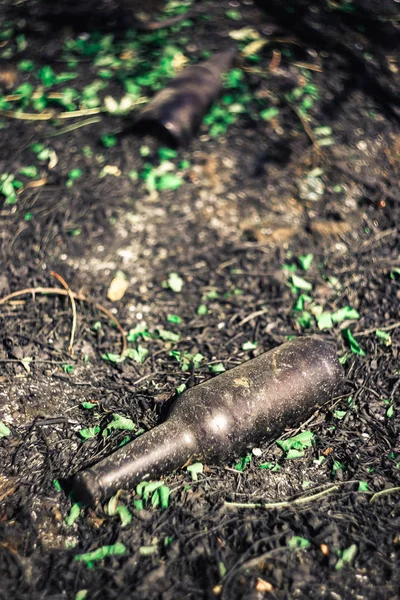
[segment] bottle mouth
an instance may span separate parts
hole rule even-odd
[[[104,495],[104,489],[98,476],[94,472],[89,469],[76,474],[74,478],[73,497],[76,502],[81,502],[85,505],[89,505],[93,506],[103,499]]]

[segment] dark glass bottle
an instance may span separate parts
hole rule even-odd
[[[134,130],[138,133],[151,134],[170,146],[186,145],[197,131],[207,111],[220,94],[222,86],[222,76],[232,65],[236,50],[228,49],[217,53],[208,60],[197,64],[188,66],[168,83],[165,88],[156,94],[139,114],[134,124]]]
[[[343,375],[343,370],[338,360],[333,346],[317,338],[307,337],[288,342],[243,364],[186,391],[177,399],[166,421],[115,452],[94,466],[77,474],[72,482],[75,499],[91,504],[106,499],[121,488],[131,488],[142,480],[158,478],[163,474],[195,461],[219,462],[241,456],[248,449],[279,436],[286,428],[297,426],[312,415],[318,407],[330,400]]]

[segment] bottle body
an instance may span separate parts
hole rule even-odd
[[[335,349],[330,345],[315,338],[310,337],[288,342],[216,377],[184,392],[175,403],[166,422],[136,439],[86,471],[82,471],[75,476],[74,489],[76,498],[90,504],[105,499],[123,487],[132,487],[144,479],[156,478],[185,464],[199,460],[219,462],[242,455],[247,449],[278,436],[287,428],[297,426],[310,417],[315,410],[330,400],[343,375],[343,369],[336,357]]]
[[[134,129],[139,133],[151,133],[168,145],[173,146],[186,145],[198,129],[208,109],[218,96],[222,85],[221,75],[231,67],[236,50],[230,49],[215,54],[210,60],[194,65],[190,65],[168,83],[166,87],[157,94],[140,113],[134,124]]]

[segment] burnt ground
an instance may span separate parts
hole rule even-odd
[[[26,293],[0,305],[0,503],[0,597],[18,599],[147,598],[327,598],[398,598],[399,513],[398,504],[400,480],[399,410],[400,186],[398,6],[397,2],[347,1],[265,3],[264,13],[249,2],[201,2],[187,21],[157,32],[135,31],[129,2],[59,6],[1,0],[0,44],[1,94],[0,136],[0,296],[30,288],[61,288],[52,270],[88,300],[77,301],[77,323],[72,356],[68,349],[72,318],[70,299],[58,294]],[[237,469],[240,455],[223,465],[207,464],[194,482],[186,468],[164,479],[171,492],[167,508],[134,505],[135,493],[121,492],[118,505],[128,507],[132,520],[126,524],[110,505],[82,510],[75,521],[69,514],[68,478],[80,468],[109,452],[135,433],[119,430],[101,435],[116,413],[129,418],[144,431],[160,422],[180,385],[190,386],[211,377],[220,363],[228,369],[293,337],[317,333],[335,342],[347,374],[343,391],[301,428],[315,435],[301,457],[293,460],[275,443],[265,444]],[[184,58],[195,61],[234,42],[241,52],[222,99],[189,147],[168,154],[155,139],[134,137],[130,127],[136,103],[162,87]],[[129,335],[128,347],[140,353],[119,363],[121,333],[96,304],[106,307],[127,332],[142,325],[142,336]],[[126,553],[85,564],[74,556],[120,542]],[[123,272],[129,285],[121,300],[108,300],[108,289],[118,270]],[[230,507],[225,502],[287,502],[276,509]],[[80,430],[97,426],[100,432],[83,442]],[[228,35],[245,27],[255,28],[237,41]],[[178,293],[169,274],[176,273],[184,284]],[[116,114],[121,98],[125,98],[126,114]],[[200,362],[186,360],[187,354],[204,356]],[[348,306],[341,319],[329,316]],[[261,37],[269,43],[247,47]],[[306,502],[323,489],[329,493]]]

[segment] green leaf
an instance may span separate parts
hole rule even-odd
[[[37,166],[34,165],[30,166],[22,167],[19,171],[20,174],[27,177],[34,179],[38,176],[38,171]]]
[[[203,316],[208,314],[208,307],[204,304],[202,304],[198,306],[197,311],[196,311],[198,315]]]
[[[198,475],[199,473],[203,473],[203,464],[199,462],[191,464],[187,468],[187,470],[191,475],[193,481],[197,481],[198,479]]]
[[[335,566],[335,570],[339,570],[345,566],[347,564],[351,564],[354,560],[358,552],[358,547],[354,544],[351,545],[351,546],[343,551],[341,557],[338,561]]]
[[[170,489],[167,485],[163,485],[157,490],[159,497],[162,510],[163,509],[167,509],[169,505]]]
[[[170,331],[164,330],[160,329],[162,330],[158,330],[159,335],[162,340],[176,343],[179,342],[180,338],[181,338],[180,334],[177,334]]]
[[[185,391],[186,387],[186,384],[184,383],[176,387],[176,393],[180,395],[181,394]]]
[[[363,481],[361,481],[359,482],[358,491],[366,492],[369,492],[370,490],[367,482]]]
[[[291,459],[295,459],[303,457],[305,453],[304,452],[303,450],[299,450],[292,448],[293,449],[289,449],[287,453],[285,458],[289,460]]]
[[[292,273],[291,277],[291,281],[294,287],[301,290],[308,291],[312,290],[313,285],[304,279],[298,276],[294,273]]]
[[[137,427],[135,423],[129,418],[115,413],[111,416],[113,417],[113,421],[107,425],[107,430],[121,430],[134,431]]]
[[[218,374],[223,372],[226,370],[223,364],[222,363],[218,363],[214,365],[209,365],[209,369],[211,373],[216,374]]]
[[[293,536],[289,541],[288,546],[293,549],[303,548],[307,548],[311,545],[309,540],[308,539],[297,536]]]
[[[127,341],[130,342],[134,342],[140,337],[147,337],[150,335],[147,330],[147,326],[145,322],[141,322],[133,328],[129,330],[128,334],[127,335]]]
[[[2,422],[4,421],[0,421],[0,438],[6,437],[10,435],[11,433],[10,429]]]
[[[18,69],[22,72],[30,72],[34,70],[35,66],[33,62],[33,61],[26,59],[27,60],[23,60],[18,63]]]
[[[375,333],[376,337],[386,346],[390,346],[392,344],[392,340],[390,334],[382,330],[376,330]]]
[[[333,413],[335,418],[339,419],[340,420],[344,418],[347,413],[347,411],[341,410],[335,410]]]
[[[102,359],[106,361],[108,361],[114,364],[116,364],[120,363],[124,361],[124,357],[118,354],[108,353],[102,355]],[[127,349],[130,350],[132,349]]]
[[[344,466],[340,461],[334,460],[333,466],[332,469],[333,474],[334,474],[339,470],[344,470]]]
[[[177,273],[173,272],[169,274],[167,284],[170,289],[176,293],[180,293],[182,290],[184,283],[183,279],[182,279]]]
[[[81,510],[81,508],[80,503],[74,503],[71,507],[71,508],[67,517],[65,520],[66,525],[69,527],[73,525],[75,521],[79,518]]]
[[[135,362],[139,364],[142,364],[148,355],[149,354],[149,350],[139,344],[136,349],[132,348],[128,348],[125,352],[124,356],[127,358],[131,359]]]
[[[348,306],[346,306],[336,311],[331,314],[332,321],[339,324],[343,322],[344,320],[349,319],[357,319],[361,318],[357,310]]]
[[[333,326],[332,316],[331,313],[327,312],[323,312],[318,316],[316,318],[318,327],[320,330],[332,328]]]
[[[269,121],[275,117],[277,117],[279,113],[279,109],[275,107],[271,107],[269,108],[264,110],[260,112],[260,117],[265,121]]]
[[[182,319],[180,316],[172,314],[171,314],[167,316],[167,321],[171,323],[177,324],[181,324],[182,323]]]
[[[59,479],[53,479],[53,483],[52,481],[54,487],[57,492],[61,492],[62,490],[62,488],[58,480]]]
[[[171,148],[165,147],[161,147],[163,148],[159,148],[158,153],[160,160],[169,160],[173,158],[177,157],[178,154],[177,151]]]
[[[303,311],[301,315],[296,319],[296,321],[302,328],[306,329],[311,327],[312,321],[312,317],[311,313],[307,311]]]
[[[301,294],[298,298],[296,302],[294,307],[294,311],[303,311],[305,307],[306,302],[311,302],[313,298],[305,294]]]
[[[87,589],[83,589],[79,591],[78,591],[75,596],[75,600],[85,600],[87,596],[88,592],[88,590]]]
[[[125,505],[119,505],[116,509],[116,514],[120,515],[121,523],[121,527],[124,527],[131,523],[132,519],[132,515],[129,510]]]
[[[308,253],[310,254],[298,256],[298,260],[302,269],[306,272],[310,267],[314,259],[314,255],[312,253]]]
[[[392,418],[394,414],[394,407],[392,404],[387,410],[386,415],[388,418]]]
[[[280,469],[280,465],[275,463],[267,462],[266,462],[258,465],[259,468],[273,471],[274,472],[279,470]]]
[[[82,402],[81,404],[82,408],[87,409],[91,409],[98,406],[98,403],[92,402]]]
[[[303,450],[307,448],[312,446],[312,442],[314,438],[314,434],[310,431],[304,431],[292,437],[285,440],[277,440],[276,443],[278,445],[286,452],[292,449],[299,450]]]
[[[121,543],[117,542],[116,544],[112,545],[106,545],[99,548],[91,552],[83,554],[79,554],[74,557],[74,560],[84,562],[89,566],[92,562],[101,560],[107,557],[123,555],[125,554],[127,550],[125,546]]]
[[[153,555],[158,553],[158,548],[156,545],[153,545],[149,546],[141,546],[139,549],[139,554],[144,557],[152,556]]]
[[[105,148],[111,148],[116,146],[118,142],[117,137],[113,134],[105,134],[101,136],[100,140],[102,144]]]
[[[350,348],[353,353],[361,356],[365,356],[366,352],[361,348],[357,341],[354,337],[350,329],[346,328],[342,330],[342,335],[345,340],[348,341]]]
[[[157,181],[156,186],[157,191],[174,190],[180,187],[184,183],[183,179],[179,176],[175,174],[171,173],[167,173],[160,176]]]
[[[68,374],[72,373],[74,370],[74,366],[69,364],[63,364],[62,367],[63,371]]]
[[[225,14],[229,19],[233,20],[238,21],[242,19],[242,17],[239,11],[234,9],[230,9],[232,10],[227,10],[226,9]]]
[[[242,473],[249,464],[251,462],[252,454],[249,454],[242,458],[241,458],[239,462],[234,465],[234,469]]]
[[[47,65],[46,65],[39,69],[38,74],[38,75],[44,86],[51,86],[56,83],[56,75],[51,66]]]
[[[85,440],[93,438],[99,433],[101,429],[100,426],[95,426],[91,427],[82,429],[78,432],[81,437]]]
[[[242,350],[245,351],[251,351],[256,349],[257,347],[257,343],[256,341],[254,342],[248,341],[242,344]]]

